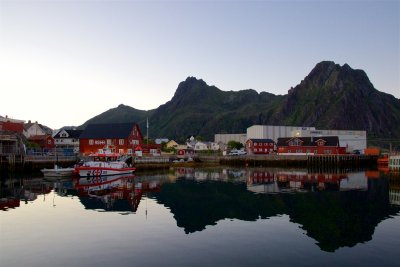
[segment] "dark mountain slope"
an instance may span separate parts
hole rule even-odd
[[[254,90],[244,90],[237,92],[230,91],[226,92],[220,90],[214,86],[207,85],[203,80],[199,80],[193,77],[189,77],[185,81],[180,83],[173,98],[165,104],[156,109],[151,118],[151,122],[153,126],[153,131],[159,132],[159,136],[183,137],[189,135],[199,135],[208,138],[212,138],[215,133],[226,132],[230,133],[245,132],[247,127],[255,123],[260,123],[259,118],[260,110],[268,110],[274,102],[282,97],[266,93],[259,94]]]
[[[138,110],[126,105],[120,104],[118,107],[110,109],[90,119],[78,128],[84,129],[88,124],[96,123],[94,124],[103,123],[116,123],[135,122],[139,124],[143,130],[146,125],[146,118],[152,114],[152,110],[148,111]]]
[[[150,120],[150,137],[166,137],[176,139],[183,139],[190,135],[199,136],[212,140],[215,133],[244,133],[249,126],[256,124],[308,126],[313,126],[322,129],[366,130],[370,136],[400,138],[400,100],[390,95],[376,90],[363,70],[355,70],[346,64],[341,66],[329,61],[324,61],[316,65],[300,84],[289,90],[288,94],[283,96],[263,92],[259,93],[251,89],[236,92],[232,91],[222,91],[216,87],[207,85],[203,80],[190,77],[180,83],[172,99],[156,109],[148,111],[139,110],[123,105],[105,112],[87,121],[83,126],[89,123],[124,122],[137,121],[143,130],[146,126],[146,117]]]
[[[390,95],[380,92],[374,88],[374,87],[363,70],[355,70],[346,64],[341,67],[333,62],[320,62],[299,85],[291,89],[283,102],[277,117],[278,119],[286,124],[306,126],[313,126],[324,129],[341,129],[364,130],[373,135],[377,135],[383,137],[395,136],[400,137],[400,100]]]

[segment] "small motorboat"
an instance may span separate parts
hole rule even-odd
[[[72,176],[74,169],[75,168],[62,168],[55,164],[54,167],[54,168],[49,169],[45,168],[40,171],[43,173],[44,177],[65,177]]]

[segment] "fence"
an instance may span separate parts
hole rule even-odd
[[[169,158],[165,157],[137,157],[134,159],[134,163],[137,164],[155,163],[169,163]]]

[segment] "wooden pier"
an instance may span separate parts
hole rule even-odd
[[[22,155],[11,154],[5,155],[0,156],[0,171],[2,172],[6,171],[8,172],[33,171],[37,171],[43,168],[49,168],[53,167],[56,162],[58,166],[65,167],[69,167],[73,165],[77,162],[78,158],[75,156],[58,156],[56,157],[48,155]]]

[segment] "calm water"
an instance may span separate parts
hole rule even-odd
[[[32,177],[8,178],[2,177],[0,211],[0,266],[239,266],[365,266],[400,266],[400,236],[400,178],[375,172],[361,172],[326,174],[314,174],[301,170],[249,169],[191,169],[180,168],[163,173],[139,174],[135,176],[92,179],[45,180]]]

